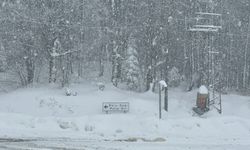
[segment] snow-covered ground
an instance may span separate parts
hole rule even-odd
[[[26,146],[34,144],[44,148],[53,149],[54,144],[58,143],[62,144],[59,139],[71,139],[69,140],[60,140],[78,148],[84,145],[90,147],[84,149],[94,149],[95,145],[101,149],[163,149],[167,147],[174,149],[250,149],[250,97],[234,95],[225,95],[222,97],[223,103],[223,113],[219,114],[213,109],[201,117],[195,116],[191,108],[195,106],[196,92],[198,91],[185,92],[180,89],[171,89],[169,92],[169,112],[164,112],[162,121],[158,119],[158,95],[150,92],[146,93],[137,93],[125,91],[115,88],[111,85],[107,85],[104,91],[99,91],[97,85],[86,82],[81,84],[72,85],[71,90],[78,93],[77,96],[65,96],[65,90],[52,85],[33,88],[20,89],[9,93],[0,95],[0,148],[4,149],[7,141],[1,141],[1,139],[17,138],[26,139],[36,139],[35,141],[7,144],[11,147]],[[130,109],[129,113],[123,114],[106,114],[102,112],[102,102],[116,102],[118,101],[130,103]]]

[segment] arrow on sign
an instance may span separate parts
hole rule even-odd
[[[106,105],[103,107],[106,109],[109,107]]]

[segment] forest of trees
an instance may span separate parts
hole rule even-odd
[[[210,62],[216,72],[214,77],[218,75],[224,89],[250,90],[250,0],[209,0],[208,6],[203,6],[204,0],[0,0],[0,72],[15,72],[22,86],[26,86],[35,82],[59,83],[63,86],[70,84],[73,76],[82,77],[86,70],[86,63],[94,63],[99,77],[104,76],[104,72],[110,72],[110,80],[114,86],[126,85],[128,89],[139,92],[148,91],[152,85],[162,79],[167,81],[170,86],[177,86],[183,81],[187,81],[190,90],[199,80],[200,84],[208,84],[211,71]],[[194,19],[196,12],[200,12],[209,8],[214,8],[209,12],[221,14],[221,19],[218,23],[223,27],[217,32],[212,34],[199,32],[192,33],[188,29]],[[208,61],[211,49],[217,54],[212,57],[212,62]],[[213,38],[212,43],[206,45],[206,38]],[[108,68],[106,64],[111,64]]]

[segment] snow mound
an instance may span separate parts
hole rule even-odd
[[[167,83],[163,80],[162,80],[158,82],[160,83],[159,84],[164,87],[167,87]]]
[[[207,90],[206,86],[202,85],[199,89],[199,93],[202,94],[208,94],[208,88]]]

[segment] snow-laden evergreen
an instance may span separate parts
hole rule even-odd
[[[140,75],[140,71],[138,57],[137,49],[135,44],[135,40],[133,39],[131,39],[126,52],[126,56],[124,64],[124,82],[125,80],[127,87],[128,85],[128,89],[136,91],[139,90]]]

